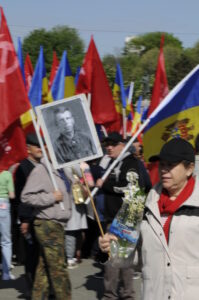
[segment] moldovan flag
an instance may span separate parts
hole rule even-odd
[[[136,110],[134,114],[133,122],[132,131],[132,135],[137,131],[141,123],[141,108],[142,100],[142,96],[140,96],[137,102],[137,105]]]
[[[20,160],[24,159],[27,155],[25,139],[23,132],[20,126],[19,118],[21,114],[30,109],[30,105],[26,91],[17,56],[14,47],[3,11],[4,10],[0,7],[1,20],[0,31],[0,105],[1,109],[0,124],[0,170],[7,169],[13,164]]]
[[[124,88],[122,72],[120,67],[119,63],[117,63],[116,68],[116,73],[115,80],[112,93],[113,93],[113,98],[117,115],[117,120],[110,125],[108,126],[107,131],[119,131],[124,132],[123,124],[123,109],[126,109],[126,93]]]
[[[198,133],[199,123],[199,64],[166,96],[166,97],[152,113],[149,117],[150,121],[144,132],[144,154],[146,162],[152,155],[158,154],[163,144],[172,138],[176,137],[180,137],[185,139],[190,142],[194,145],[194,140]]]
[[[59,61],[57,57],[56,51],[53,51],[53,59],[51,69],[49,80],[49,90],[50,90],[54,79],[58,69],[59,65]]]
[[[91,94],[91,111],[95,124],[105,124],[116,120],[117,116],[111,90],[108,83],[103,66],[93,39],[91,36],[91,40],[86,54],[84,60],[83,65],[80,71],[79,78],[76,89],[76,94],[83,93],[87,94]]]
[[[65,51],[64,50],[60,64],[52,85],[51,90],[48,95],[49,101],[50,102],[54,100],[58,100],[66,98],[74,95],[75,93],[75,85],[74,80],[67,57],[67,52]]]
[[[78,81],[81,67],[78,66],[76,70],[75,78],[75,82],[74,80],[75,83],[75,86],[77,86]]]
[[[116,73],[115,82],[113,88],[113,98],[115,103],[116,111],[120,114],[122,115],[122,108],[126,108],[126,95],[123,82],[123,78],[121,69],[119,63],[117,63],[116,69]]]
[[[31,103],[33,107],[40,105],[43,103],[49,102],[48,101],[47,97],[48,93],[48,83],[46,75],[46,71],[44,59],[43,48],[44,47],[40,46],[40,51],[38,59],[36,65],[32,80],[32,82],[28,95]]]
[[[40,46],[40,51],[38,59],[36,65],[32,80],[32,83],[28,94],[30,101],[31,104],[33,108],[44,103],[48,102],[47,98],[48,92],[48,83],[46,75],[45,63],[44,62],[43,48],[44,47]],[[26,132],[27,133],[32,130],[32,118],[29,111],[21,116],[21,121],[23,128]],[[30,131],[29,129],[30,126]]]
[[[32,80],[33,75],[34,71],[31,61],[29,54],[27,54],[25,59],[24,68],[25,78],[26,84],[26,88],[29,93],[29,91],[31,86]]]

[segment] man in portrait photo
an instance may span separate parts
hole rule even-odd
[[[60,164],[76,160],[96,154],[95,146],[91,138],[87,132],[86,128],[78,128],[77,124],[75,124],[75,120],[70,110],[63,106],[58,106],[54,111],[55,122],[57,127],[58,135],[54,142],[54,152],[58,163]]]

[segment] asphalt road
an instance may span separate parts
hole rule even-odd
[[[84,259],[81,264],[78,265],[78,268],[69,271],[70,276],[72,284],[72,299],[77,300],[82,300],[84,299],[89,300],[102,299],[103,295],[103,279],[99,279],[94,277],[94,275],[100,272],[100,265],[96,263],[91,259]],[[24,270],[22,266],[16,266],[12,273],[16,276],[16,280],[10,281],[4,281],[0,280],[0,300],[5,300],[26,299],[26,291],[27,291],[25,278],[24,277]],[[134,279],[135,295],[135,300],[140,300],[140,287],[141,279]]]

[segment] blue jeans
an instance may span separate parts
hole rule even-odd
[[[2,258],[2,264],[3,274],[7,274],[9,275],[11,263],[12,250],[11,233],[11,225],[10,206],[9,199],[1,198],[0,199],[0,230],[1,238]]]

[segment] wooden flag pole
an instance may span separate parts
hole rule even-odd
[[[91,202],[95,217],[96,217],[96,220],[98,224],[102,238],[104,236],[104,232],[99,218],[94,202],[93,198],[91,194],[90,189],[88,185],[88,183],[86,179],[85,175],[82,169],[83,168],[79,168],[81,169],[82,177],[84,180],[88,194]]]

